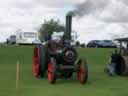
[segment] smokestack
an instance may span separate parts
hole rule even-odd
[[[69,40],[71,40],[71,36],[72,28],[72,15],[71,14],[67,14],[66,17],[66,38]]]

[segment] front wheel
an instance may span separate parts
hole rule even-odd
[[[38,53],[39,49],[39,46],[37,46],[34,48],[33,61],[33,73],[34,77],[38,77],[40,75],[39,68],[39,61],[38,63],[39,59],[39,51]]]
[[[56,60],[54,58],[50,58],[48,65],[48,81],[50,84],[54,84],[56,81]]]
[[[80,84],[85,84],[87,82],[88,76],[88,69],[86,61],[82,59],[79,59],[77,64],[78,64],[77,78],[79,80]]]

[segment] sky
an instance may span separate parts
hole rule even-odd
[[[13,34],[15,34],[16,31],[21,29],[23,31],[37,31],[37,30],[44,21],[44,20],[48,20],[52,18],[56,19],[60,19],[62,23],[65,23],[65,15],[70,11],[78,10],[77,16],[73,17],[73,30],[77,32],[79,36],[77,39],[78,40],[82,43],[86,43],[91,40],[98,39],[111,39],[128,36],[128,31],[127,33],[128,27],[128,0],[0,0],[0,42],[5,41],[7,37]]]

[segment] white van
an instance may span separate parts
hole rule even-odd
[[[19,44],[40,44],[41,42],[39,39],[39,37],[38,32],[17,32],[16,35],[16,43]]]
[[[54,40],[59,41],[62,37],[64,34],[64,32],[53,32],[52,36],[52,40]]]
[[[59,41],[62,37],[64,34],[64,32],[53,32],[52,36],[52,40]],[[76,40],[78,35],[76,34],[78,33],[72,32],[71,35],[72,41],[71,39],[71,44],[74,45],[75,45]]]

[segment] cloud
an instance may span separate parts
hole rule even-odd
[[[98,13],[100,14],[96,17],[98,17],[102,20],[106,22],[118,22],[116,23],[121,22],[125,22],[123,23],[128,22],[128,17],[127,19],[128,15],[128,11],[127,13],[128,7],[127,3],[126,5],[124,1],[123,3],[121,0],[112,0],[112,2],[106,7],[102,13]]]
[[[127,13],[128,7],[128,0],[1,0],[0,3],[0,35],[4,37],[6,37],[10,35],[10,34],[14,34],[17,29],[21,29],[24,31],[34,31],[39,27],[42,22],[43,24],[44,19],[57,18],[61,19],[65,24],[65,18],[64,20],[67,11],[66,11],[62,9],[70,10],[73,9],[66,6],[73,6],[73,8],[78,8],[80,11],[80,15],[76,17],[73,18],[73,30],[77,31],[79,35],[78,41],[79,40],[82,42],[86,42],[93,39],[112,39],[116,37],[121,37],[128,36],[127,29],[128,31],[128,11]],[[81,14],[82,17],[79,17]]]
[[[48,1],[44,0],[39,0],[36,2],[44,3],[45,1],[45,5],[49,7],[57,7],[61,8],[66,6],[69,5],[69,6],[72,5],[76,5],[85,1],[86,0],[53,0],[55,1],[47,0]]]
[[[80,19],[76,18],[75,19],[73,23],[73,29],[77,31],[75,32],[78,32],[79,35],[78,40],[82,42],[83,44],[83,42],[87,43],[88,41],[93,40],[100,39],[98,40],[105,39],[112,39],[124,37],[128,36],[128,31],[127,33],[128,25],[127,23],[110,23],[102,21],[101,21],[98,19],[90,15],[88,16],[84,16],[84,17]]]
[[[6,1],[0,1],[0,22],[1,20],[0,25],[1,25],[0,28],[0,32],[2,35],[8,33],[9,31],[9,30],[6,29],[13,29],[9,32],[11,33],[9,34],[14,33],[15,30],[17,30],[17,28],[22,28],[20,29],[26,30],[27,28],[27,31],[34,29],[42,23],[43,23],[44,18],[45,19],[49,19],[55,16],[56,16],[57,9],[58,11],[59,9],[55,7],[53,8],[43,7],[43,4],[39,4],[36,0],[10,0],[12,1],[8,0],[4,0]],[[13,30],[13,32],[11,31]]]
[[[16,30],[18,29],[22,29],[24,31],[37,31],[37,29],[40,25],[45,19],[49,19],[55,17],[56,15],[56,13],[59,9],[55,7],[54,8],[44,7],[43,4],[38,4],[36,0],[3,0],[5,1],[0,1],[0,22],[1,20],[0,25],[0,39],[1,37],[0,41],[4,42],[8,36],[9,37],[11,34],[15,34]]]
[[[72,1],[64,0],[62,1],[58,0],[54,0],[54,2],[50,0],[3,0],[5,1],[0,1],[0,21],[1,19],[0,26],[1,24],[0,28],[0,30],[2,26],[2,31],[5,27],[5,29],[8,27],[14,29],[19,28],[28,29],[32,29],[34,27],[38,26],[42,23],[44,19],[48,19],[57,17],[58,13],[58,12],[61,8],[63,5],[63,7],[69,4],[78,4],[76,3],[83,1],[81,0],[70,0]],[[0,31],[1,33],[1,30]]]

